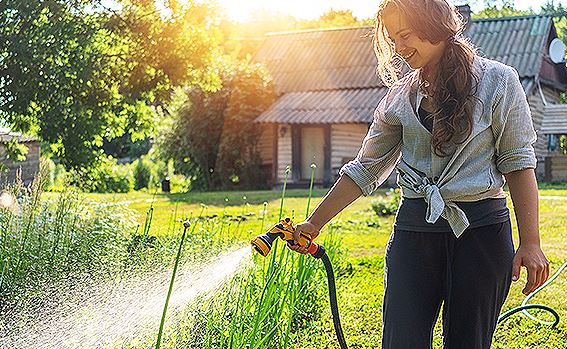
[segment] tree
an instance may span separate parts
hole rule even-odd
[[[226,86],[230,91],[228,102],[224,114],[224,119],[219,147],[219,153],[216,164],[222,187],[226,187],[230,182],[239,183],[249,188],[259,185],[262,181],[260,168],[261,161],[257,147],[261,135],[260,128],[253,121],[269,107],[275,100],[275,93],[271,79],[265,70],[259,65],[240,64],[231,75]]]
[[[91,164],[101,155],[100,148],[105,138],[109,140],[121,136],[128,130],[135,141],[151,133],[154,128],[155,108],[166,108],[173,87],[201,82],[205,85],[213,74],[207,69],[216,52],[214,11],[202,4],[192,1],[166,1],[164,8],[158,8],[153,0],[122,0],[116,8],[104,8],[101,1],[69,0],[3,0],[0,4],[0,85],[0,121],[15,131],[34,134],[52,145],[51,149],[67,167],[79,167]]]
[[[365,24],[356,17],[355,17],[351,10],[337,10],[331,9],[321,15],[318,19],[314,20],[305,20],[300,23],[300,27],[305,29],[314,28],[331,28],[336,27],[355,26],[359,26]]]
[[[236,180],[246,181],[251,173],[259,173],[258,163],[257,144],[260,135],[257,126],[253,124],[253,120],[269,107],[275,98],[272,82],[264,68],[256,64],[233,63],[224,65],[221,69],[222,87],[212,93],[198,86],[192,88],[185,92],[186,98],[180,100],[178,108],[173,111],[172,127],[165,130],[159,141],[159,147],[165,159],[175,159],[176,170],[192,178],[192,187],[196,189],[211,190],[229,186]]]
[[[494,18],[501,17],[520,16],[525,15],[534,14],[534,10],[519,10],[514,7],[514,2],[511,0],[484,0],[484,9],[472,15],[473,18]]]
[[[185,101],[176,109],[172,109],[173,122],[172,127],[164,130],[159,142],[160,153],[164,159],[174,159],[175,170],[191,178],[193,188],[208,190],[218,186],[218,180],[215,167],[224,119],[224,112],[226,108],[229,90],[225,88],[210,93],[197,85],[187,91]]]

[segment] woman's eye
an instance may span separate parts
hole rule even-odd
[[[408,33],[406,34],[401,35],[402,39],[406,40],[407,39],[409,38],[410,34]]]

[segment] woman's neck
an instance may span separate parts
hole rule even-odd
[[[419,79],[420,87],[423,93],[427,96],[433,96],[435,90],[435,86],[437,78],[436,70],[433,70],[427,67],[422,67],[419,72]]]

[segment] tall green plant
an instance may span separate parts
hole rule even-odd
[[[18,184],[9,189],[18,199],[19,213],[0,208],[0,267],[1,272],[0,293],[0,300],[14,301],[18,299],[23,302],[28,295],[40,294],[47,285],[66,280],[70,282],[88,275],[93,281],[110,274],[119,272],[127,255],[128,238],[127,232],[131,230],[132,223],[128,217],[133,213],[122,206],[97,203],[86,203],[77,192],[69,191],[61,193],[52,201],[42,200],[42,181],[39,177],[30,188]]]

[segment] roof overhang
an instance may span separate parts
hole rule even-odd
[[[254,121],[261,123],[302,124],[325,124],[348,123],[368,123],[372,122],[374,110],[387,91],[386,87],[377,87],[379,88],[315,91],[295,92],[285,93],[265,112]]]
[[[556,81],[551,81],[544,79],[540,78],[540,83],[562,91],[565,92],[567,92],[567,84],[563,84]]]

